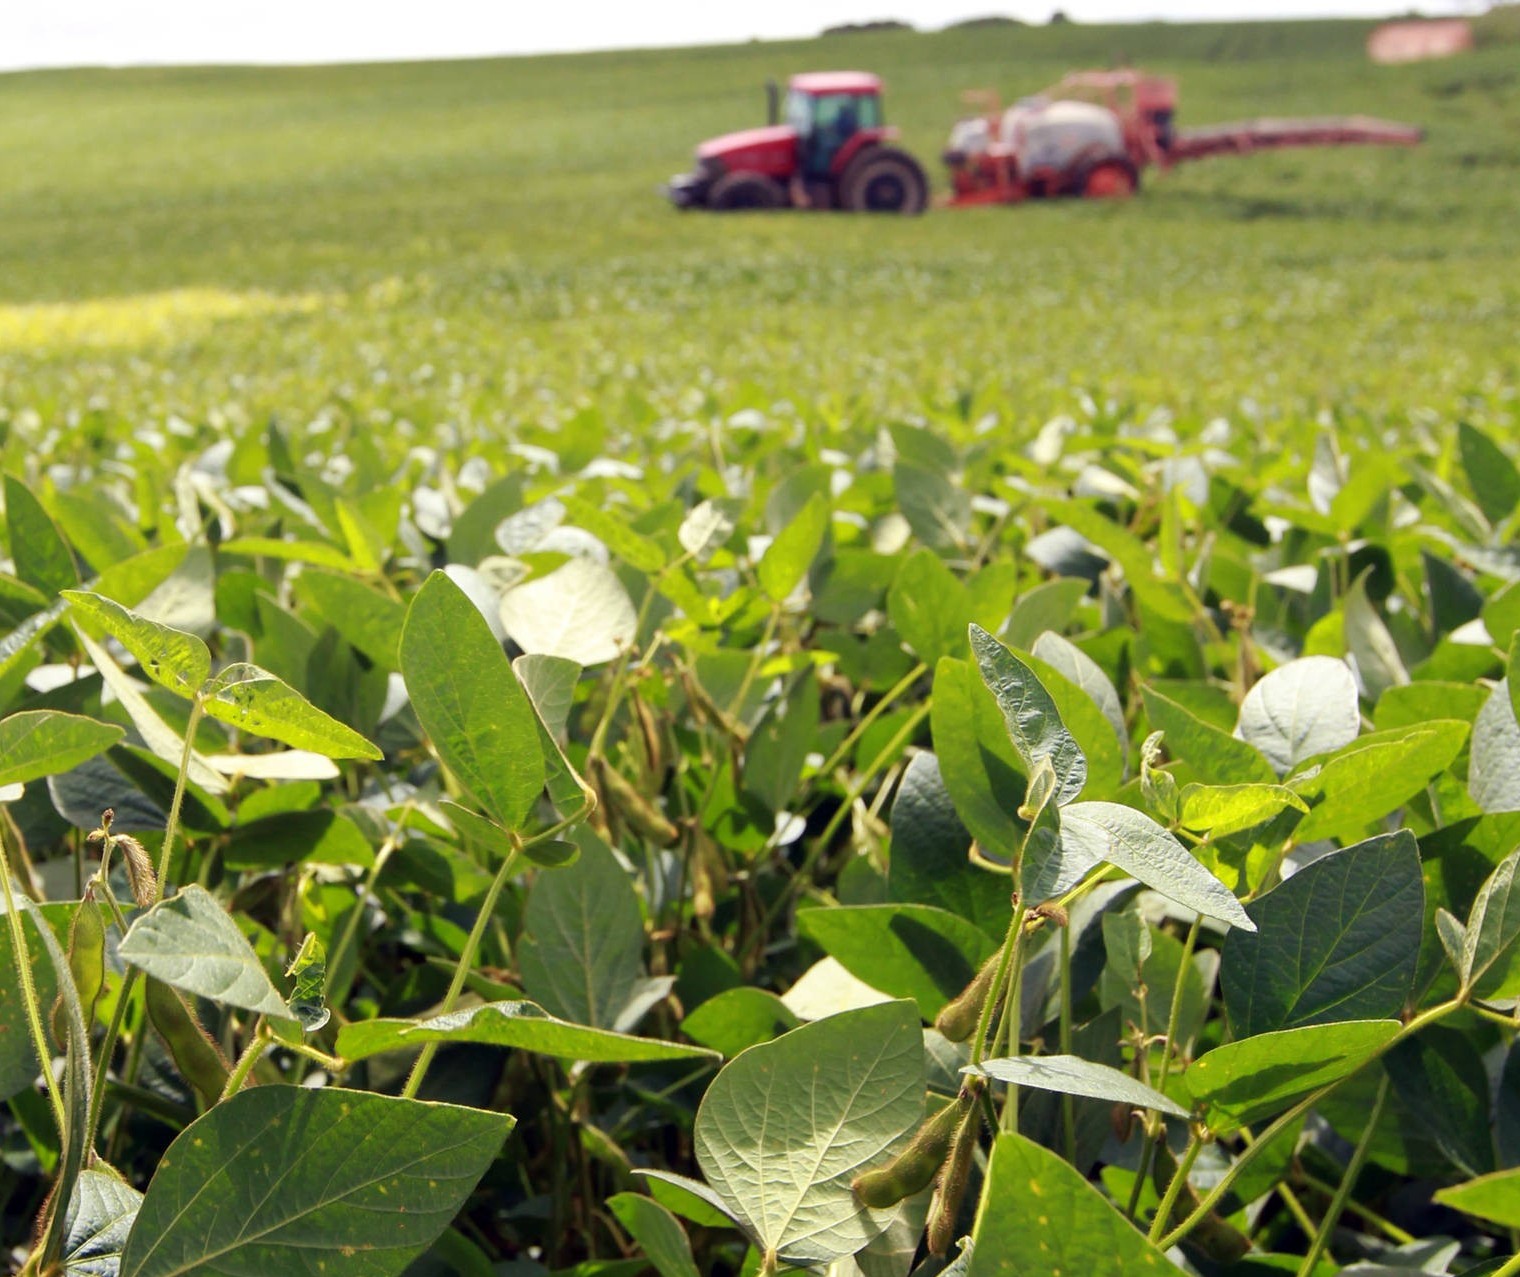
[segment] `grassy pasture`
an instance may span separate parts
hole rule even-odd
[[[1373,68],[1362,55],[1367,23],[1325,22],[1276,25],[1081,27],[853,36],[795,43],[432,64],[274,69],[216,68],[44,72],[0,79],[0,407],[54,420],[89,403],[113,417],[224,412],[299,420],[326,407],[502,426],[591,407],[638,423],[672,409],[700,387],[719,411],[791,398],[826,416],[998,410],[1023,431],[1090,398],[1129,413],[1166,407],[1186,422],[1245,411],[1293,419],[1322,413],[1398,423],[1411,411],[1509,413],[1519,286],[1512,258],[1520,85],[1509,48],[1416,68]],[[909,223],[798,215],[732,219],[675,215],[654,192],[702,136],[759,121],[764,77],[835,65],[875,68],[888,78],[888,113],[931,169],[964,87],[993,86],[1010,96],[1118,56],[1181,77],[1183,125],[1265,114],[1368,113],[1423,123],[1430,139],[1420,150],[1313,151],[1213,161],[1154,176],[1141,200],[1120,209],[1072,204],[935,214]]]

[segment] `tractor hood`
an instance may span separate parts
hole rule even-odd
[[[745,130],[710,138],[697,146],[696,155],[698,161],[718,160],[731,171],[753,170],[775,175],[789,172],[795,161],[797,134],[793,127],[782,124]]]

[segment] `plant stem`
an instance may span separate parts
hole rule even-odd
[[[86,1123],[86,1137],[84,1146],[88,1155],[92,1155],[103,1109],[104,1097],[109,1080],[110,1064],[131,997],[141,973],[138,968],[126,966],[111,1018],[96,1054],[96,1071]]]
[[[972,1039],[971,1064],[980,1064],[985,1057],[989,1030],[996,1005],[1001,998],[1005,987],[1016,938],[1022,929],[1025,910],[1021,902],[1014,909],[1003,944],[998,967],[979,1016],[977,1026]]]
[[[1399,1032],[1355,1070],[1316,1089],[1277,1118],[1227,1169],[1213,1188],[1186,1219],[1157,1243],[1164,1251],[1184,1237],[1206,1217],[1231,1188],[1234,1182],[1261,1149],[1269,1145],[1275,1137],[1345,1082],[1359,1073],[1361,1068],[1378,1059],[1394,1046],[1463,1007],[1465,998],[1459,996],[1429,1009],[1412,1018]]]
[[[501,894],[523,857],[523,841],[514,833],[512,850],[502,861],[487,891],[473,927],[459,956],[451,982],[440,1009],[440,1014],[446,1014],[453,1010],[475,960],[482,938],[493,916]],[[438,1043],[430,1042],[423,1047],[402,1092],[403,1098],[414,1098],[419,1090],[438,1048]]]
[[[204,711],[204,704],[199,693],[192,698],[178,774],[166,826],[157,869],[156,900],[163,900],[167,883],[174,841],[177,833],[188,773],[193,753],[194,738]]]
[[[1000,1029],[1009,1058],[1020,1054],[1022,971],[1027,951],[1024,922],[1027,912],[1021,907],[1016,912],[1017,925],[1013,938],[1013,952],[1009,972],[1008,986]],[[999,1128],[1005,1132],[1017,1132],[1018,1096],[1019,1092],[1016,1084],[1009,1082],[1006,1087]]]
[[[237,1094],[246,1082],[253,1069],[268,1047],[270,1039],[265,1017],[260,1016],[254,1027],[253,1034],[230,1074],[220,1098],[224,1101]]]
[[[1492,1277],[1520,1277],[1520,1252],[1513,1257],[1494,1273]]]
[[[1150,1241],[1156,1243],[1164,1231],[1175,1209],[1179,1197],[1187,1183],[1189,1174],[1203,1146],[1203,1141],[1194,1130],[1187,1147],[1163,1195],[1151,1225],[1148,1236]]]
[[[1408,1245],[1418,1240],[1415,1236],[1361,1203],[1349,1202],[1346,1208],[1384,1234],[1398,1245]],[[1333,1197],[1337,1187],[1307,1172],[1299,1170],[1295,1176],[1304,1186],[1322,1194],[1327,1198]],[[1304,1230],[1306,1235],[1312,1235],[1313,1229],[1307,1226]]]
[[[18,909],[13,888],[10,864],[4,838],[0,836],[0,886],[2,886],[15,964],[28,1026],[57,1127],[60,1143],[68,1139],[66,1106],[52,1067],[52,1053],[44,1031],[41,1011],[24,932],[23,918]]]
[[[1060,1006],[1059,1039],[1061,1054],[1068,1055],[1072,1054],[1072,1031],[1073,1009],[1071,985],[1071,950],[1069,925],[1060,926],[1061,1001]],[[1066,1160],[1074,1166],[1076,1161],[1076,1147],[1073,1097],[1068,1093],[1062,1093],[1062,1118]]]
[[[1366,1125],[1327,1210],[1323,1216],[1299,1270],[1299,1277],[1311,1277],[1320,1256],[1325,1251],[1336,1224],[1347,1203],[1370,1149],[1371,1142],[1385,1105],[1390,1085],[1388,1075],[1384,1070]]]

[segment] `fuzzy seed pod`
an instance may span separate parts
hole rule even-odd
[[[149,976],[145,982],[145,999],[149,1020],[162,1039],[181,1074],[196,1092],[205,1107],[213,1106],[221,1096],[230,1074],[230,1066],[219,1048],[206,1032],[193,1011],[176,990]]]
[[[937,1256],[945,1255],[954,1240],[955,1224],[965,1195],[981,1125],[981,1111],[974,1103],[967,1108],[956,1131],[952,1148],[931,1207],[927,1239],[930,1252]]]
[[[861,1202],[868,1207],[879,1209],[887,1208],[923,1189],[930,1183],[944,1162],[954,1136],[967,1109],[973,1106],[974,1098],[964,1089],[955,1101],[945,1106],[921,1127],[908,1147],[886,1166],[857,1176],[852,1182],[852,1188]]]
[[[991,955],[965,990],[942,1009],[936,1019],[935,1026],[949,1041],[960,1042],[969,1038],[976,1027],[996,974],[1000,953]]]
[[[635,833],[660,846],[673,846],[680,839],[680,830],[651,800],[642,795],[612,765],[602,762],[597,768],[598,778],[609,804]]]
[[[88,891],[75,910],[69,932],[68,963],[79,997],[87,1032],[94,1019],[94,1009],[104,983],[106,929],[100,910]],[[52,1008],[52,1026],[55,1040],[60,1046],[68,1042],[65,1008],[61,994]]]
[[[112,843],[123,852],[129,883],[136,902],[140,908],[149,908],[158,898],[157,881],[151,858],[139,840],[130,835],[116,835]]]

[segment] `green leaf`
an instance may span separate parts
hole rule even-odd
[[[246,1090],[221,1103],[182,1132],[161,1159],[140,1208],[123,1255],[121,1277],[169,1277],[190,1272],[237,1277],[255,1271],[314,1275],[326,1266],[349,1277],[387,1277],[399,1273],[443,1232],[499,1151],[514,1122],[505,1114],[338,1089],[269,1085]]]
[[[804,909],[797,914],[798,933],[817,944],[856,977],[892,997],[914,999],[924,1020],[932,1021],[945,1004],[965,989],[995,947],[986,933],[953,913],[926,905],[880,904]]]
[[[575,1023],[611,1029],[633,997],[641,972],[644,929],[637,896],[629,877],[605,843],[585,829],[575,835],[583,853],[573,865],[536,878],[524,915],[524,932],[517,954],[525,990],[554,1014]]]
[[[802,508],[774,539],[757,564],[756,571],[761,588],[772,601],[779,603],[785,600],[799,584],[820,551],[829,528],[830,508],[827,499],[820,493],[814,493]]]
[[[1494,688],[1473,722],[1468,781],[1469,794],[1485,812],[1520,811],[1520,725],[1513,704],[1510,680],[1506,677]]]
[[[1189,784],[1181,791],[1180,823],[1184,828],[1219,839],[1254,827],[1272,819],[1289,807],[1307,814],[1309,807],[1293,790],[1280,785],[1254,783],[1224,786]]]
[[[227,666],[208,683],[202,698],[206,714],[244,731],[332,758],[382,759],[384,753],[358,733],[316,707],[293,688],[269,672],[253,664],[239,663]]]
[[[588,789],[583,779],[567,759],[559,743],[573,704],[575,688],[582,668],[572,660],[544,654],[526,654],[513,660],[512,667],[528,695],[537,719],[539,741],[545,772],[545,788],[552,803],[562,816],[568,817],[582,810],[589,800]],[[544,863],[539,843],[529,854],[536,863]]]
[[[761,1250],[797,1266],[825,1263],[854,1254],[885,1228],[891,1213],[869,1211],[858,1203],[849,1185],[856,1173],[896,1152],[922,1117],[925,1088],[924,1050],[918,1012],[913,1003],[901,1000],[841,1013],[794,1030],[775,1041],[750,1048],[725,1067],[706,1092],[696,1118],[694,1137],[698,1164],[727,1210]]]
[[[1298,826],[1294,836],[1300,843],[1323,838],[1355,838],[1370,824],[1383,819],[1414,797],[1455,761],[1467,739],[1469,728],[1463,721],[1445,719],[1417,726],[1366,735],[1339,751],[1311,778],[1295,781],[1293,787],[1311,806],[1311,812]]]
[[[652,575],[666,566],[667,556],[658,543],[634,531],[629,525],[626,510],[614,515],[584,499],[568,496],[563,501],[569,520],[594,535],[616,556],[638,571]]]
[[[1056,803],[1063,805],[1076,799],[1087,779],[1087,762],[1079,746],[1066,728],[1050,696],[1031,669],[984,629],[973,624],[969,630],[971,646],[983,679],[997,701],[1016,751],[1030,770],[1040,759],[1049,759],[1057,777]]]
[[[50,598],[80,584],[78,570],[68,546],[58,528],[38,499],[20,479],[8,474],[3,479],[9,547],[17,578]]]
[[[728,541],[736,527],[730,503],[712,500],[704,500],[690,510],[679,525],[677,536],[682,547],[697,563],[705,563]]]
[[[618,1220],[639,1245],[651,1264],[661,1277],[699,1277],[689,1241],[675,1216],[653,1199],[637,1194],[625,1192],[610,1197],[606,1203]]]
[[[681,1030],[695,1041],[732,1057],[751,1046],[771,1040],[798,1025],[799,1020],[774,993],[750,986],[741,986],[722,991],[704,1001],[686,1016],[681,1023]]]
[[[352,576],[311,569],[296,576],[293,591],[304,612],[309,611],[332,628],[350,645],[375,664],[388,671],[398,669],[398,649],[406,613],[403,604]]]
[[[1141,973],[1153,950],[1151,929],[1137,908],[1132,906],[1118,910],[1107,910],[1101,914],[1100,924],[1107,970],[1123,982],[1129,989],[1138,991],[1145,982]]]
[[[293,981],[293,989],[287,1003],[291,1013],[306,1033],[314,1032],[325,1026],[331,1017],[326,1002],[326,952],[318,937],[312,933],[308,933],[296,955],[284,974]]]
[[[1049,514],[1100,548],[1120,565],[1137,602],[1160,619],[1179,625],[1189,625],[1194,621],[1193,609],[1176,585],[1158,577],[1154,556],[1150,548],[1136,536],[1104,516],[1092,507],[1072,501],[1047,499],[1042,503]]]
[[[495,821],[509,829],[518,830],[526,823],[544,783],[545,773],[537,716],[506,655],[473,603],[445,573],[434,571],[411,602],[400,646],[401,668],[415,712],[443,762],[461,784]]]
[[[1245,909],[1257,926],[1256,933],[1233,931],[1226,937],[1221,968],[1221,985],[1232,1028],[1237,1038],[1310,1024],[1398,1017],[1410,996],[1420,949],[1424,911],[1424,887],[1417,843],[1408,830],[1373,838],[1313,862]]]
[[[807,755],[815,749],[820,719],[820,700],[818,683],[810,666],[795,675],[785,693],[770,702],[746,741],[742,779],[743,789],[775,813],[785,812],[796,791]]]
[[[365,867],[373,865],[375,857],[369,842],[354,821],[334,811],[318,810],[278,812],[232,830],[221,854],[227,867],[239,869],[272,867],[294,864],[351,865]]]
[[[291,1018],[283,997],[277,992],[259,959],[235,921],[209,892],[193,883],[174,896],[156,904],[136,918],[119,948],[122,959],[162,982],[210,1000],[280,1019]]]
[[[206,644],[195,636],[148,619],[103,596],[89,592],[69,589],[61,593],[81,620],[110,634],[138,661],[144,674],[159,684],[184,697],[191,698],[200,691],[210,676],[211,658]]]
[[[965,651],[967,630],[971,617],[970,599],[962,582],[931,549],[920,548],[904,560],[888,593],[887,604],[888,617],[901,638],[923,663],[932,667],[942,656],[959,657]]]
[[[357,566],[344,551],[326,543],[269,537],[241,537],[226,542],[220,547],[222,554],[272,558],[278,560],[296,562],[343,572],[358,571]]]
[[[1520,994],[1520,912],[1520,850],[1505,858],[1486,880],[1477,895],[1467,920],[1461,973],[1464,987],[1480,998],[1492,999],[1509,998]]]
[[[1117,691],[1100,666],[1079,647],[1053,631],[1045,631],[1038,636],[1031,649],[1034,656],[1048,664],[1059,674],[1086,693],[1098,707],[1116,734],[1121,756],[1127,752],[1129,739],[1123,710]]]
[[[925,545],[937,550],[964,549],[971,528],[972,508],[969,495],[954,483],[945,470],[899,460],[893,467],[893,481],[897,501],[903,515],[914,534]]]
[[[893,900],[938,906],[977,925],[987,934],[999,938],[1006,930],[1010,910],[1008,889],[998,878],[974,866],[968,859],[971,835],[957,814],[934,753],[919,752],[909,760],[891,807],[891,849],[888,864],[888,894]]]
[[[721,1198],[705,1184],[675,1173],[649,1169],[637,1169],[632,1173],[646,1182],[653,1197],[673,1213],[703,1227],[732,1228],[736,1223],[725,1209]]]
[[[1117,1069],[1074,1056],[1058,1055],[1024,1056],[984,1061],[980,1066],[968,1066],[962,1072],[975,1072],[1014,1085],[1115,1102],[1186,1118],[1189,1112],[1161,1093]]]
[[[1070,623],[1073,613],[1090,588],[1087,580],[1076,577],[1060,577],[1038,584],[1020,593],[1001,634],[1009,648],[1029,650],[1043,632],[1060,634]],[[979,584],[987,573],[986,568],[968,581],[968,588]]]
[[[1179,1271],[1086,1178],[1053,1152],[1009,1132],[996,1138],[972,1236],[973,1250],[967,1277],[1129,1277],[1139,1273],[1175,1273]]]
[[[1064,851],[1079,859],[1109,863],[1180,904],[1235,927],[1250,931],[1256,927],[1232,893],[1200,864],[1176,838],[1143,813],[1114,803],[1086,802],[1071,805],[1060,812],[1061,840]]]
[[[1434,1195],[1435,1201],[1464,1213],[1506,1228],[1520,1228],[1520,1166],[1477,1177],[1461,1184],[1440,1189]]]
[[[1345,638],[1348,651],[1354,659],[1369,701],[1376,703],[1384,692],[1395,686],[1408,685],[1411,680],[1391,634],[1367,596],[1367,581],[1374,569],[1368,568],[1359,575],[1346,595],[1343,605]]]
[[[531,1001],[496,1001],[423,1020],[377,1019],[348,1023],[339,1030],[335,1051],[351,1063],[390,1051],[419,1048],[428,1043],[468,1043],[522,1050],[559,1059],[595,1063],[631,1063],[684,1059],[717,1060],[717,1051],[569,1023],[552,1015]]]
[[[1478,1050],[1465,1033],[1441,1026],[1433,1026],[1396,1044],[1384,1057],[1384,1064],[1395,1091],[1408,1109],[1412,1120],[1438,1145],[1444,1155],[1466,1175],[1481,1175],[1497,1169],[1491,1118],[1490,1077]]]
[[[1520,475],[1504,451],[1485,433],[1465,421],[1458,424],[1458,443],[1463,467],[1478,505],[1488,522],[1495,525],[1508,518],[1520,501]]]
[[[1236,734],[1261,752],[1279,777],[1310,757],[1335,752],[1356,739],[1360,728],[1360,707],[1355,680],[1345,662],[1328,656],[1308,656],[1286,663],[1266,675],[1252,687],[1242,702]],[[1238,777],[1249,781],[1263,777]]]
[[[78,715],[48,710],[18,712],[0,722],[0,786],[17,784],[68,771],[114,745],[125,733],[121,727]]]
[[[0,983],[0,1103],[31,1087],[41,1069],[29,1030],[18,973],[19,968],[5,911],[0,906],[0,970],[8,974]],[[23,932],[35,989],[42,1008],[50,1008],[58,994],[58,982],[53,965],[45,955],[45,946],[37,931],[37,916],[27,909],[22,916]]]
[[[62,1260],[65,1277],[117,1277],[122,1253],[144,1197],[114,1173],[98,1170],[83,1170],[76,1183],[67,1214]]]
[[[1141,690],[1150,726],[1164,734],[1164,747],[1172,757],[1187,763],[1200,780],[1209,785],[1235,785],[1269,783],[1277,778],[1272,766],[1255,747],[1200,719],[1182,705],[1145,685]]]
[[[1311,1025],[1258,1035],[1218,1046],[1195,1061],[1183,1076],[1188,1092],[1207,1112],[1208,1125],[1217,1134],[1224,1134],[1287,1107],[1296,1097],[1355,1072],[1388,1045],[1400,1033],[1401,1025],[1395,1020],[1370,1020]]]

